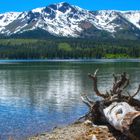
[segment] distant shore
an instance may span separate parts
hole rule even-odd
[[[134,59],[136,58],[132,59],[128,59],[124,58],[119,59],[121,58],[116,59],[118,58],[114,59],[105,59],[101,58],[103,59],[0,59],[0,64],[3,63],[13,63],[20,62],[18,63],[22,62],[20,63],[24,62],[22,63],[27,62],[140,62],[140,59]]]

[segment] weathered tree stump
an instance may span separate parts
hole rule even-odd
[[[114,81],[112,88],[109,92],[107,92],[104,94],[99,91],[97,85],[97,74],[98,70],[96,70],[94,74],[88,74],[89,78],[91,78],[93,81],[93,85],[94,91],[98,97],[99,96],[103,98],[103,99],[95,102],[88,98],[88,96],[84,94],[84,95],[81,96],[83,102],[89,107],[89,112],[83,117],[90,119],[93,123],[100,124],[109,124],[114,128],[133,140],[139,140],[140,138],[140,102],[139,100],[134,98],[139,92],[140,90],[140,84],[138,88],[138,89],[135,93],[131,95],[129,92],[125,92],[124,90],[129,84],[129,80],[125,72],[120,76],[119,77],[114,74],[113,73]],[[128,96],[126,95],[127,93],[128,95]]]

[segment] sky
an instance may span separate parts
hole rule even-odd
[[[82,8],[90,10],[123,10],[121,11],[130,10],[140,10],[140,0],[1,0],[0,5],[0,13],[2,13],[12,11],[28,11],[32,9],[40,7],[44,7],[50,4],[62,2],[64,2],[64,1],[74,5],[76,5]]]

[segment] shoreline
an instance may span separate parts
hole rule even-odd
[[[26,62],[24,63],[28,62],[26,63],[35,62],[100,62],[98,63],[103,62],[107,62],[105,63],[114,62],[140,62],[140,58],[120,58],[110,59],[106,58],[98,59],[94,58],[96,59],[0,59],[0,64],[9,63],[13,63],[20,62],[18,63],[22,62],[20,63],[24,62],[22,63]]]
[[[46,132],[29,138],[26,140],[116,140],[116,139],[110,131],[107,126],[99,126],[93,125],[90,121],[86,120],[88,121],[82,122],[71,124],[67,126],[60,128],[56,128],[50,132]]]

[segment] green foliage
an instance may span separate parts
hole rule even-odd
[[[130,56],[126,54],[105,54],[105,58],[111,59],[122,58],[130,58]]]
[[[80,59],[101,58],[140,58],[140,41],[120,40],[96,40],[84,39],[62,38],[56,39],[49,39],[45,40],[33,39],[1,39],[0,42],[0,59],[58,59],[56,58],[65,59],[69,59],[71,58],[76,59]]]
[[[26,44],[33,43],[31,44],[36,43],[37,43],[38,40],[34,39],[8,39],[4,40],[6,39],[1,39],[0,41],[0,45],[13,45],[11,46],[18,45]]]
[[[70,45],[71,44],[65,43],[59,43],[58,45],[58,49],[64,51],[68,52],[71,51],[72,51],[72,49]]]

